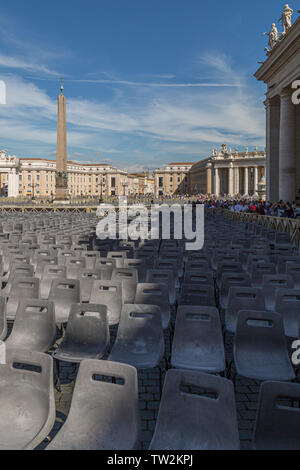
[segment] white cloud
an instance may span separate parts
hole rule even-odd
[[[112,83],[114,90],[117,83],[131,86],[109,102],[104,103],[94,100],[67,98],[68,142],[71,153],[78,152],[90,159],[105,159],[105,154],[116,154],[112,162],[132,170],[137,167],[140,172],[153,165],[160,166],[162,161],[173,160],[175,156],[181,159],[191,159],[196,161],[207,154],[211,148],[225,142],[233,146],[264,146],[264,110],[260,100],[260,93],[254,92],[242,73],[236,70],[227,56],[206,55],[199,60],[212,75],[212,83],[148,83],[120,80],[91,80],[89,82]],[[13,141],[19,149],[25,141],[39,148],[43,142],[52,153],[56,144],[56,125],[57,101],[49,96],[47,92],[33,83],[27,82],[19,77],[6,77],[8,106],[0,106],[0,143],[7,147]],[[223,86],[227,83],[235,86]]]

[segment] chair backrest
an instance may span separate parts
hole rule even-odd
[[[6,337],[7,333],[7,329],[6,310],[6,301],[4,297],[0,297],[0,341],[3,341]]]
[[[251,287],[251,279],[249,274],[247,273],[237,273],[225,272],[222,277],[222,279],[220,289],[220,293],[221,297],[225,297],[228,296],[230,287],[239,286]]]
[[[284,323],[285,333],[288,337],[298,338],[299,333],[300,311],[300,289],[277,289],[276,297],[275,310],[282,314]]]
[[[39,258],[39,259],[36,266],[35,273],[35,277],[39,278],[37,279],[42,279],[42,276],[45,265],[50,265],[48,264],[57,265],[58,263],[58,258],[55,256],[46,256]]]
[[[175,331],[172,350],[172,366],[178,369],[186,369],[204,371],[212,373],[222,373],[225,369],[225,356],[219,311],[214,307],[180,306],[177,311]]]
[[[209,262],[206,260],[200,260],[196,259],[195,261],[188,261],[185,266],[185,270],[188,271],[208,272],[211,270]]]
[[[1,396],[5,403],[5,412],[2,408],[1,417],[0,440],[0,448],[3,450],[31,450],[36,448],[49,434],[55,422],[55,405],[53,381],[53,358],[47,354],[17,349],[7,349],[6,356],[6,365],[0,365],[1,385]],[[14,390],[18,390],[17,394]]]
[[[186,269],[184,277],[184,284],[186,285],[197,284],[214,285],[214,279],[213,274],[210,270],[210,272],[204,272],[195,270],[193,271],[187,271]]]
[[[300,265],[300,257],[298,256],[286,256],[282,255],[284,256],[279,256],[277,259],[277,268],[278,274],[286,274],[287,272],[287,263],[290,262],[291,262],[297,265]]]
[[[115,325],[119,323],[122,305],[122,283],[116,280],[110,281],[95,280],[93,284],[90,300],[91,303],[96,304],[106,305],[107,309],[108,319],[109,325]]]
[[[263,351],[267,349],[271,355],[272,350],[276,358],[276,351],[281,351],[286,349],[286,339],[284,333],[284,329],[282,316],[281,313],[262,311],[241,310],[238,315],[236,331],[234,341],[234,349],[244,355],[244,357],[248,358],[248,362],[251,361],[251,352]],[[256,363],[254,364],[249,364],[249,370],[252,366],[254,372],[257,365]],[[276,369],[276,360],[274,366]]]
[[[66,333],[63,342],[63,346],[72,349],[72,347],[84,350],[87,355],[90,354],[96,358],[98,357],[102,357],[108,347],[110,335],[108,322],[107,309],[107,305],[83,304],[73,304],[71,307]]]
[[[250,274],[252,271],[252,267],[253,263],[269,263],[270,261],[270,257],[266,255],[260,254],[262,255],[255,254],[257,255],[251,255],[248,257],[247,266],[247,270]]]
[[[134,355],[143,356],[144,369],[147,361],[147,356],[157,355],[161,361],[164,353],[164,340],[162,324],[162,319],[160,307],[156,305],[149,305],[127,304],[122,309],[116,342],[109,359],[117,362],[126,362],[126,349],[130,356],[132,352]],[[123,352],[121,359],[118,354],[119,349]]]
[[[188,285],[184,284],[182,288],[179,304],[182,305],[208,306],[215,307],[215,291],[213,285],[195,284]]]
[[[45,300],[27,299],[22,299],[19,304],[12,332],[6,342],[7,348],[14,348],[40,352],[47,352],[54,343],[56,336],[56,329],[54,305],[53,303]]]
[[[52,264],[44,264],[41,278],[40,289],[41,298],[46,299],[49,297],[51,287],[53,279],[66,279],[67,277],[67,270],[66,266],[62,265],[61,266]]]
[[[275,263],[266,262],[258,263],[254,262],[253,264],[252,262],[251,274],[253,286],[261,286],[263,281],[263,277],[266,275],[275,275],[276,273],[276,267]]]
[[[100,259],[100,252],[98,251],[84,251],[82,254],[82,259],[83,257],[86,261],[86,268],[89,269],[93,269],[95,268],[95,264],[98,259]]]
[[[237,319],[239,311],[244,310],[254,310],[265,311],[265,303],[263,291],[262,289],[253,287],[230,287],[229,291],[228,304],[226,309],[225,318],[225,325],[228,332],[235,333],[236,329]]]
[[[123,259],[127,258],[127,251],[125,250],[121,251],[111,251],[107,253],[107,258],[112,259]]]
[[[53,279],[51,286],[48,300],[53,301],[55,306],[56,323],[64,323],[68,321],[71,305],[74,303],[81,303],[80,281],[75,279]]]
[[[48,449],[105,450],[131,450],[138,449],[140,444],[140,430],[138,396],[138,381],[136,369],[129,365],[97,360],[83,360],[80,366],[74,390],[70,411],[66,422],[60,431],[48,447]]]
[[[163,283],[138,283],[137,286],[135,301],[134,304],[139,304],[156,305],[160,307],[162,315],[163,328],[166,329],[168,328],[170,320],[170,309],[169,292],[168,285]]]
[[[287,262],[286,265],[286,274],[291,276],[293,279],[294,285],[298,290],[300,287],[300,267],[297,262],[296,264],[293,260],[293,262]]]
[[[260,391],[258,412],[253,440],[253,447],[257,450],[300,450],[299,430],[300,428],[300,409],[292,406],[294,401],[299,403],[300,399],[300,384],[281,382],[264,382],[261,386]]]
[[[211,375],[198,372],[179,370],[169,370],[166,375],[163,392],[155,433],[150,446],[150,450],[172,450],[176,449],[187,450],[239,450],[239,437],[233,384],[226,379]]]
[[[265,298],[265,302],[267,310],[275,310],[276,295],[277,289],[292,289],[294,286],[294,282],[292,276],[285,274],[270,274],[263,276],[263,290]],[[299,268],[300,271],[300,265]]]
[[[86,259],[82,257],[68,257],[66,260],[67,273],[67,277],[70,279],[78,279],[81,272],[82,268],[86,268]]]
[[[222,281],[222,276],[226,273],[243,273],[243,268],[241,262],[237,261],[222,261],[218,263],[217,268],[217,281],[218,285],[220,285]]]

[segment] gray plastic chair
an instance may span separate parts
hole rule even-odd
[[[66,279],[67,277],[67,271],[66,266],[62,265],[61,266],[50,264],[45,264],[43,268],[43,270],[40,283],[40,295],[41,299],[48,299],[50,292],[52,281],[56,279]]]
[[[7,348],[14,349],[19,349],[40,352],[47,352],[55,342],[56,336],[56,328],[54,307],[53,303],[45,300],[23,299],[20,302],[11,334],[5,343]]]
[[[35,278],[21,278],[18,277],[13,280],[7,304],[7,320],[12,322],[15,318],[16,314],[20,301],[24,299],[39,299],[39,279]]]
[[[149,450],[239,450],[240,446],[233,384],[226,379],[198,372],[179,370],[169,370],[166,375],[162,397],[155,432]]]
[[[190,285],[183,285],[179,302],[179,305],[198,306],[209,306],[214,307],[216,306],[215,299],[215,295],[214,286],[210,285],[196,284],[192,284]]]
[[[168,329],[170,323],[171,315],[168,286],[167,284],[157,283],[147,283],[143,284],[141,283],[137,285],[137,288],[135,300],[134,304],[139,304],[156,305],[160,307],[162,316],[162,325],[164,330]]]
[[[7,329],[6,310],[6,302],[4,297],[0,297],[0,341],[3,341],[6,337],[7,333]]]
[[[5,286],[1,291],[1,295],[7,298],[8,298],[10,293],[13,281],[17,278],[26,278],[24,277],[33,278],[34,276],[34,267],[31,265],[26,264],[22,263],[14,263],[11,268],[6,285]]]
[[[67,274],[67,278],[72,279],[77,279],[79,274],[83,268],[86,268],[86,259],[81,257],[71,257],[66,259]]]
[[[261,385],[259,401],[259,406],[253,439],[253,448],[256,450],[300,450],[300,441],[299,437],[300,421],[300,409],[292,407],[291,402],[295,401],[300,402],[300,384],[280,382],[266,382]]]
[[[266,275],[275,275],[276,273],[276,265],[273,263],[254,263],[256,262],[252,263],[251,273],[252,283],[253,287],[259,287],[262,285],[263,281],[263,277]]]
[[[66,323],[68,320],[70,311],[72,304],[81,302],[80,285],[80,280],[64,279],[57,279],[52,281],[49,297],[49,301],[53,301],[55,306],[55,311],[56,323],[61,324]]]
[[[176,301],[176,297],[175,280],[172,270],[150,269],[147,272],[146,279],[146,283],[163,283],[168,285],[169,289],[169,300],[171,305],[174,305]]]
[[[78,363],[86,359],[99,359],[103,357],[107,350],[109,344],[110,336],[107,315],[107,307],[104,305],[82,304],[74,304],[71,308],[65,335],[63,340],[53,355],[55,359],[67,362]]]
[[[258,288],[250,287],[230,287],[229,291],[228,304],[225,313],[225,324],[227,332],[235,333],[236,329],[238,314],[241,310],[247,310],[264,311],[266,310],[265,305],[264,295],[262,289]]]
[[[173,272],[175,280],[175,288],[179,288],[180,287],[178,266],[176,262],[177,261],[166,259],[156,259],[154,262],[154,269],[169,270]],[[148,269],[150,269],[149,267],[148,265]]]
[[[225,354],[220,319],[218,310],[213,307],[191,307],[183,306],[178,308],[176,320],[175,332],[173,341],[171,361],[172,367],[179,369],[188,369],[217,374],[225,371]]]
[[[255,263],[269,263],[270,261],[270,256],[269,256],[265,254],[257,254],[253,255],[250,255],[248,258],[246,270],[249,273],[253,272],[252,271],[252,265]]]
[[[230,274],[237,273],[243,273],[243,268],[241,262],[237,261],[232,262],[228,261],[220,261],[222,262],[218,263],[217,269],[217,273],[216,282],[219,287],[221,284],[223,275],[227,273],[232,273]]]
[[[100,259],[100,252],[98,251],[88,251],[82,253],[82,257],[85,259],[86,263],[86,268],[89,269],[93,269],[95,268],[95,264],[98,259]]]
[[[164,355],[164,340],[162,324],[161,311],[159,307],[155,305],[147,305],[129,304],[123,306],[116,341],[108,359],[110,361],[129,364],[138,369],[150,369],[158,367]]]
[[[234,341],[234,361],[236,369],[238,375],[257,380],[266,380],[293,381],[296,377],[290,361],[284,331],[282,316],[278,313],[270,312],[248,311],[240,311],[238,315],[237,326]]]
[[[219,301],[221,309],[226,309],[228,304],[228,300],[229,292],[230,287],[244,286],[245,287],[251,287],[251,279],[249,273],[224,273],[222,277],[222,281],[220,286],[219,295]]]
[[[124,259],[123,262],[124,268],[134,268],[138,270],[138,281],[141,282],[145,282],[146,280],[146,273],[147,267],[145,261],[141,259],[132,259],[126,258],[128,259]]]
[[[188,261],[185,265],[185,270],[188,271],[208,272],[211,271],[210,263],[206,260],[200,260],[196,259],[195,261]]]
[[[281,313],[283,318],[285,333],[287,337],[298,338],[299,336],[300,310],[300,290],[292,289],[277,289],[276,295],[276,299],[275,308],[276,312]]]
[[[94,280],[93,286],[90,299],[90,303],[95,304],[106,305],[109,325],[116,325],[119,323],[122,305],[122,283],[119,281],[110,281]]]
[[[136,268],[115,268],[112,273],[111,279],[112,281],[116,280],[122,283],[122,304],[133,304],[135,298],[136,292],[136,288],[138,281],[138,272]]]
[[[184,285],[188,285],[195,284],[200,285],[198,284],[210,285],[214,285],[214,280],[213,273],[211,272],[204,272],[195,270],[193,271],[188,271],[186,270],[184,277]]]
[[[279,275],[278,273],[274,275],[264,275],[263,278],[263,293],[264,291],[266,309],[269,311],[276,311],[275,305],[276,303],[276,297],[277,289],[281,289],[285,288],[288,289],[292,289],[294,286],[293,278],[291,276],[284,274]]]
[[[289,275],[293,278],[294,286],[296,289],[300,289],[300,267],[297,263],[293,262],[287,262],[286,265],[286,274]]]
[[[7,364],[0,366],[0,450],[31,450],[37,447],[49,434],[55,422],[55,406],[53,382],[53,361],[51,357],[42,353],[18,350],[7,350]],[[22,368],[17,367],[17,364],[21,364]],[[30,370],[34,367],[36,371]]]
[[[113,363],[108,361],[86,360],[81,363],[78,374],[72,399],[70,412],[66,421],[62,428],[47,448],[47,450],[134,450],[140,448],[140,429],[138,395],[138,381],[136,369],[129,365]],[[103,381],[106,377],[113,378],[108,381]]]
[[[41,258],[41,261],[39,261],[36,267],[35,272],[35,277],[41,280],[44,269],[45,266],[50,264],[55,265],[57,265],[57,258],[56,256],[52,256],[48,257],[44,256],[46,257]]]
[[[277,270],[278,274],[286,274],[287,272],[287,263],[292,263],[300,268],[300,257],[298,256],[286,256],[282,255],[278,257],[277,262]]]
[[[123,306],[119,325],[117,338],[108,359],[110,361],[129,364],[138,369],[151,369],[159,366],[164,354],[164,348],[165,346],[162,325],[161,313],[160,308],[156,305],[145,305],[129,304]]]

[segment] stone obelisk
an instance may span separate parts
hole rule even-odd
[[[57,141],[56,164],[56,193],[55,200],[59,202],[60,201],[68,201],[68,190],[67,167],[67,142],[66,119],[66,99],[63,93],[64,88],[63,85],[63,81],[61,81],[61,91],[60,95],[58,99],[58,113],[57,136]]]

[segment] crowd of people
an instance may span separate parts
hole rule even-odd
[[[271,203],[270,201],[252,200],[248,200],[244,199],[240,200],[231,200],[222,199],[218,200],[205,200],[205,206],[212,209],[217,208],[222,208],[227,209],[233,212],[241,212],[254,213],[262,215],[278,217],[291,218],[295,218],[300,217],[300,206],[298,208],[294,200],[292,203],[288,202],[280,201],[276,203]]]

